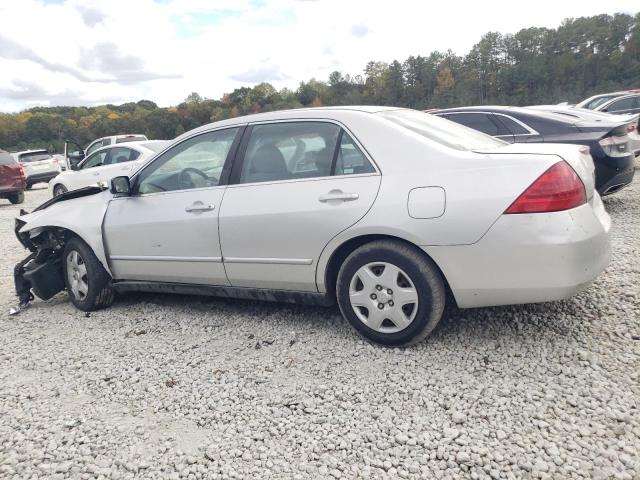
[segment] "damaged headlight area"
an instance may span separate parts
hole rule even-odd
[[[16,291],[19,301],[18,309],[12,309],[11,313],[17,313],[22,309],[28,306],[29,302],[34,299],[34,295],[44,300],[49,299],[65,288],[62,264],[62,254],[64,247],[66,235],[64,230],[51,228],[47,229],[35,229],[26,233],[19,231],[26,223],[16,218],[16,235],[21,243],[31,251],[30,255],[14,266],[14,280]]]

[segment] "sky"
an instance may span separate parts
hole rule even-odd
[[[637,0],[582,0],[578,1],[542,0],[521,4],[511,1],[482,0],[430,1],[424,0],[113,0],[0,0],[0,111],[17,111],[34,106],[118,104],[143,99],[151,100],[162,106],[177,105],[193,91],[207,98],[218,98],[236,88],[268,81],[277,88],[297,88],[298,84],[311,78],[326,80],[335,69],[352,75],[361,74],[368,61],[402,61],[411,55],[425,55],[436,50],[465,54],[488,30],[511,34],[529,26],[556,27],[566,18],[618,12],[635,13],[638,9]]]

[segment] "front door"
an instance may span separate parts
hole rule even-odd
[[[349,135],[338,126],[330,122],[300,121],[254,125],[243,143],[246,152],[234,168],[231,185],[227,188],[220,213],[220,228],[222,251],[228,278],[232,286],[307,291],[317,291],[315,276],[317,261],[323,249],[334,236],[355,223],[365,215],[374,201],[380,182],[380,174]]]
[[[133,196],[114,198],[108,207],[103,226],[104,236],[112,271],[116,280],[122,279],[217,285],[228,285],[223,265],[218,232],[218,216],[225,189],[221,178],[239,128],[231,128],[197,135],[178,144],[150,163],[133,178]]]

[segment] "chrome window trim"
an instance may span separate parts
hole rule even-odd
[[[320,181],[336,179],[354,178],[380,176],[380,174],[376,172],[377,173],[348,174],[330,176],[314,177],[295,179],[291,179],[267,181],[247,183],[238,183],[225,186],[230,189],[235,188],[264,185],[284,184],[291,183],[297,183],[313,181]]]
[[[500,116],[508,118],[518,124],[530,133],[524,134],[518,134],[496,135],[492,135],[495,137],[514,136],[521,136],[540,135],[538,132],[523,122],[507,114],[495,112],[474,110],[474,111],[443,112],[438,115],[443,116],[459,114],[465,114],[474,113]]]

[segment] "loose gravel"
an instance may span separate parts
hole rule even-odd
[[[21,206],[29,210],[46,199],[46,189],[28,191],[25,206],[0,205],[0,478],[109,479],[150,478],[176,479],[227,478],[474,478],[544,478],[640,479],[640,176],[632,186],[604,201],[613,219],[611,264],[589,289],[569,300],[546,304],[467,310],[448,308],[444,319],[428,340],[408,349],[387,349],[365,343],[340,318],[338,310],[242,301],[159,295],[123,296],[108,310],[87,314],[75,310],[62,294],[47,302],[37,301],[19,316],[9,317],[6,312],[15,303],[11,267],[26,254],[13,236],[13,219]]]

